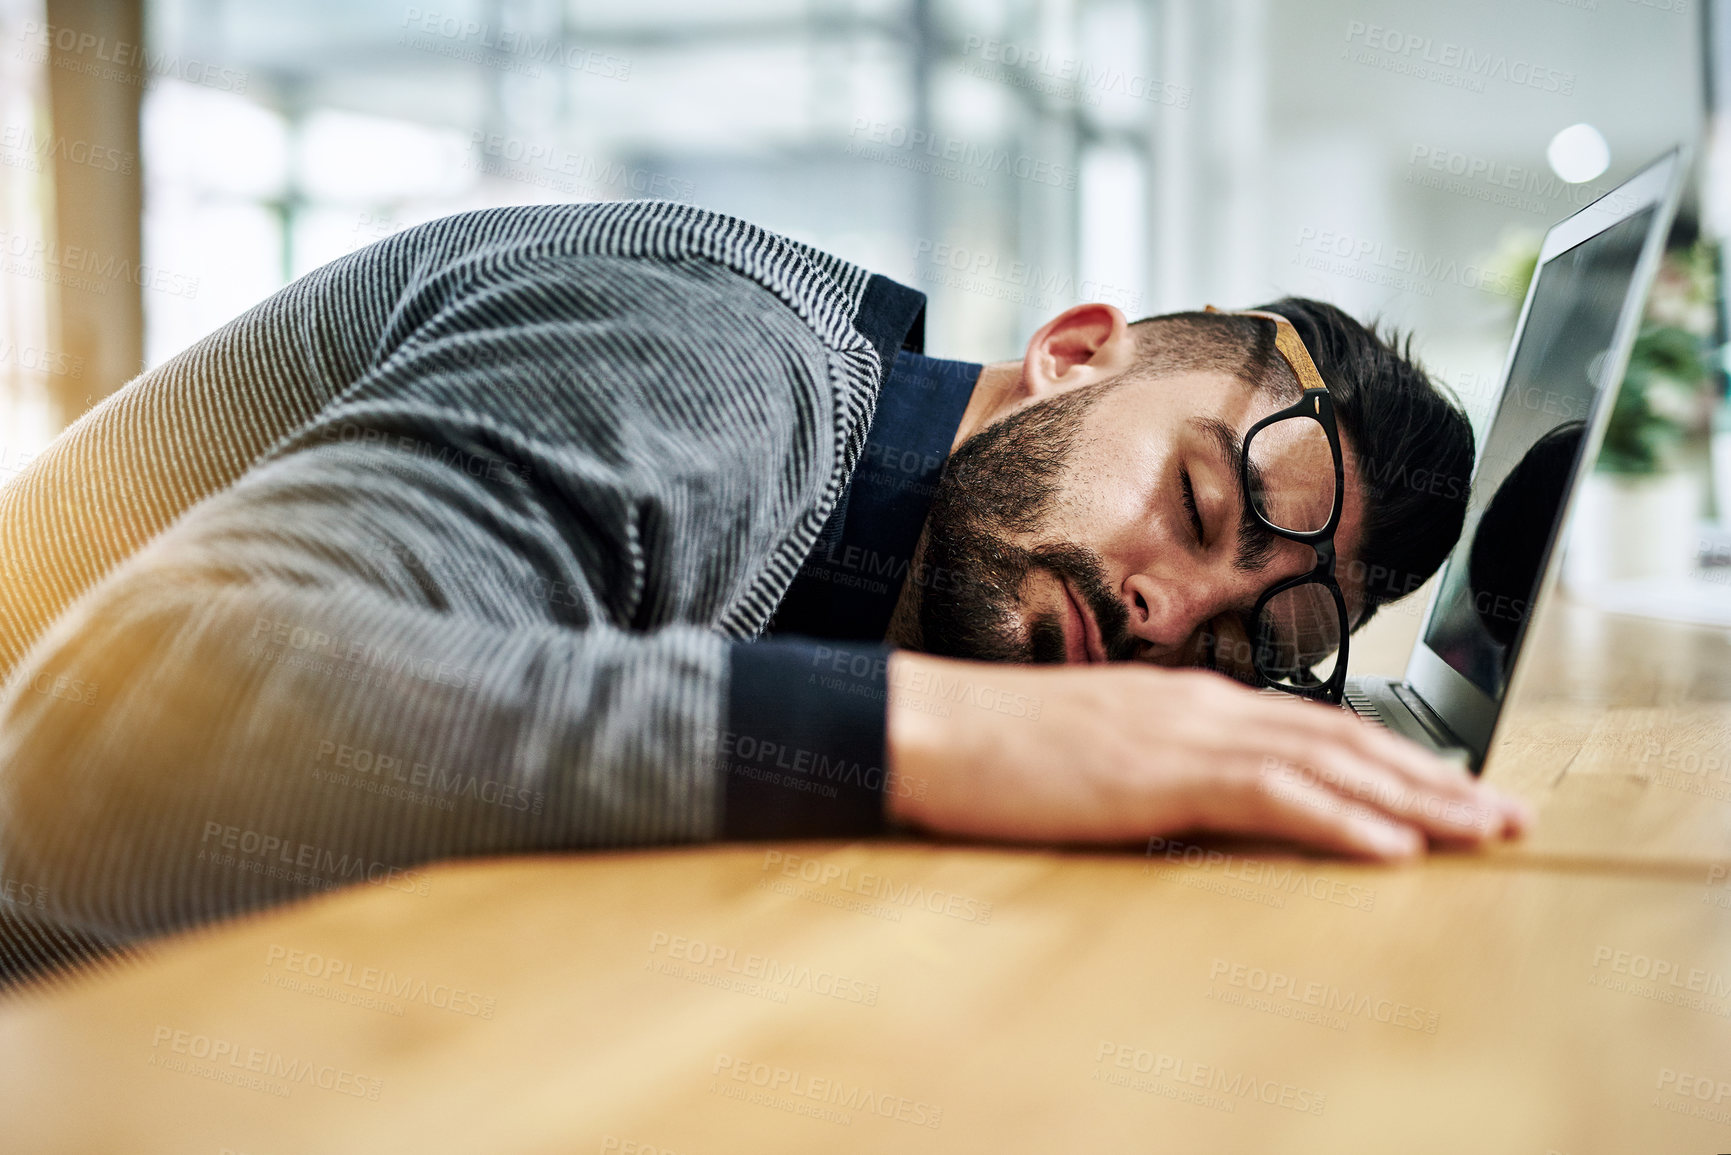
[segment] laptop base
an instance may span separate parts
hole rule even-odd
[[[1404,683],[1373,676],[1354,676],[1347,679],[1343,706],[1362,718],[1382,726],[1438,753],[1457,758],[1466,752],[1462,744],[1415,692]]]

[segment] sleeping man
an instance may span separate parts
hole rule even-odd
[[[1131,322],[1109,304],[1069,308],[1035,332],[1021,361],[979,365],[920,356],[924,298],[892,281],[748,224],[680,204],[641,202],[501,209],[451,217],[406,231],[309,274],[109,398],[0,491],[0,875],[37,898],[0,906],[10,932],[51,955],[63,943],[114,944],[353,881],[411,886],[418,865],[442,857],[753,838],[856,837],[894,827],[975,840],[1121,844],[1192,830],[1270,837],[1338,854],[1387,860],[1518,833],[1522,808],[1431,755],[1326,704],[1331,686],[1310,671],[1382,605],[1416,588],[1440,565],[1462,526],[1465,487],[1375,486],[1378,476],[1468,476],[1474,452],[1468,422],[1397,349],[1331,306],[1291,298],[1250,313],[1193,312]]]

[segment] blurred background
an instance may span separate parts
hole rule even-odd
[[[1483,426],[1541,232],[1679,141],[1712,142],[1716,13],[1697,0],[958,0],[392,0],[0,0],[0,481],[101,398],[308,270],[417,221],[468,209],[525,202],[665,197],[741,215],[929,292],[928,352],[982,360],[1016,357],[1037,323],[1078,300],[1108,300],[1134,317],[1209,303],[1240,307],[1290,292],[1318,296],[1413,333],[1417,352]],[[1596,485],[1594,525],[1571,559],[1571,582],[1636,609],[1731,622],[1731,417],[1724,404],[1718,236],[1731,218],[1724,149],[1705,148]],[[1715,426],[1721,430],[1719,496],[1711,467]],[[1630,549],[1626,526],[1659,536]],[[1413,629],[1423,601],[1389,629]]]

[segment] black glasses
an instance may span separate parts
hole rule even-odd
[[[1343,698],[1349,644],[1348,615],[1343,595],[1335,577],[1336,557],[1334,537],[1342,512],[1344,489],[1343,459],[1332,399],[1297,331],[1285,317],[1265,311],[1224,312],[1208,305],[1207,312],[1269,320],[1276,325],[1276,348],[1292,369],[1304,391],[1299,401],[1258,421],[1244,436],[1240,462],[1241,481],[1250,513],[1264,529],[1283,538],[1312,546],[1317,560],[1311,572],[1280,582],[1261,595],[1249,619],[1248,635],[1224,665],[1242,667],[1246,658],[1258,685],[1336,704]],[[1218,636],[1205,649],[1211,666],[1223,669]]]

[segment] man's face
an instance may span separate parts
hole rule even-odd
[[[1311,547],[1263,532],[1247,516],[1234,456],[1251,424],[1297,398],[1272,396],[1221,372],[1198,371],[1150,378],[1130,374],[1027,402],[957,447],[938,486],[921,545],[924,581],[910,592],[924,650],[953,657],[1020,662],[1146,661],[1163,666],[1213,664],[1248,680],[1246,623],[1260,594],[1281,580],[1310,572],[1317,560]],[[1359,615],[1358,556],[1362,503],[1354,454],[1344,445],[1347,489],[1335,542],[1350,619]]]

